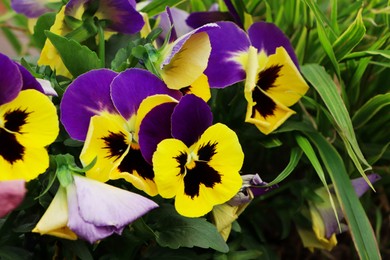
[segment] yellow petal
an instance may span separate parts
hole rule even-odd
[[[48,168],[49,164],[49,157],[46,149],[42,147],[36,148],[24,147],[24,151],[21,159],[14,162],[12,164],[0,156],[0,167],[1,171],[0,176],[0,181],[7,180],[23,179],[27,181],[34,179],[40,174],[44,172]]]
[[[6,116],[16,112],[21,113],[26,117],[20,125],[19,129],[15,135],[20,144],[30,147],[42,147],[51,144],[57,137],[59,130],[59,124],[56,109],[50,99],[43,94],[35,90],[29,89],[20,92],[18,96],[12,101],[0,107],[0,120],[3,120],[4,125]]]
[[[266,92],[271,98],[288,107],[296,103],[307,91],[309,87],[303,78],[288,54],[283,47],[276,48],[276,54],[270,55],[266,66],[264,70],[276,65],[282,65],[275,82],[273,83],[274,87],[269,88]]]
[[[204,74],[202,74],[199,78],[194,81],[190,86],[180,90],[183,92],[185,93],[183,94],[193,94],[201,98],[206,102],[211,98],[210,86],[209,85],[207,76]]]
[[[126,122],[120,115],[104,113],[103,114],[94,116],[91,118],[89,128],[84,146],[80,156],[83,165],[89,165],[97,156],[97,161],[93,168],[86,173],[87,177],[103,182],[109,181],[110,176],[110,172],[114,170],[119,165],[130,149],[131,135],[125,128]]]
[[[211,47],[208,35],[204,32],[200,32],[192,35],[184,44],[178,53],[176,53],[169,63],[162,68],[161,73],[162,78],[169,88],[178,90],[182,88],[190,85],[203,74],[204,70],[206,69],[211,50]],[[176,42],[182,39],[180,38],[174,42]]]
[[[290,116],[294,114],[295,112],[284,105],[275,100],[271,100],[275,103],[275,108],[272,110],[273,114],[265,116],[261,115],[259,111],[253,109],[256,104],[252,97],[252,93],[245,92],[245,96],[248,102],[245,121],[246,122],[254,124],[262,133],[267,134],[271,133],[287,120]],[[268,94],[261,90],[262,93],[270,98]]]
[[[78,236],[67,227],[68,219],[68,206],[67,202],[66,191],[64,187],[60,187],[48,208],[33,230],[31,231],[43,235],[51,235],[67,239],[76,240]]]
[[[45,65],[50,66],[51,69],[56,71],[56,75],[61,75],[69,78],[73,77],[65,66],[59,54],[54,46],[49,39],[46,39],[45,44],[41,52],[40,57],[38,61],[38,65]],[[50,31],[51,32],[58,35],[63,36],[71,31],[66,27],[65,22],[65,4],[58,13],[57,13],[54,24],[51,26]]]
[[[185,144],[179,140],[175,139],[165,139],[159,143],[155,152],[153,155],[153,168],[155,175],[155,181],[159,194],[164,198],[171,198],[175,196],[179,191],[179,190],[184,189],[183,179],[184,175],[181,172],[180,163],[178,158],[184,153],[188,160],[189,150]]]

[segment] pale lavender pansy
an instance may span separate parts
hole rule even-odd
[[[68,227],[80,237],[92,243],[102,239],[115,233],[120,235],[126,226],[151,210],[158,207],[156,203],[138,194],[127,191],[90,179],[77,175],[73,175],[75,182],[67,187],[67,197],[69,209],[69,216]]]
[[[12,180],[10,181],[1,181],[0,184],[0,218],[4,216],[14,209],[20,205],[24,198],[26,193],[25,182],[24,180]]]
[[[159,105],[153,108],[143,119],[140,126],[139,135],[139,141],[141,152],[147,162],[152,163],[152,158],[157,146],[162,140],[173,137],[180,140],[188,147],[195,143],[206,129],[212,125],[213,118],[210,108],[204,100],[192,94],[187,94],[180,99],[179,103],[170,102]]]
[[[95,15],[100,19],[107,20],[108,24],[107,28],[113,31],[128,34],[133,34],[139,32],[142,28],[145,23],[142,16],[136,9],[136,4],[135,0],[102,0],[98,1],[94,0],[70,0],[66,5],[65,14],[68,15],[73,16],[79,12],[79,10],[88,9],[88,7],[92,6],[98,2],[99,6],[96,11]]]
[[[252,24],[248,30],[248,34],[232,22],[218,22],[219,30],[213,30],[208,33],[212,48],[207,69],[205,70],[205,74],[208,76],[210,87],[218,88],[222,88],[244,80],[246,76],[245,67],[238,61],[243,58],[248,51],[250,46],[253,46],[257,49],[258,53],[263,52],[268,56],[275,53],[277,47],[284,47],[297,68],[298,66],[297,59],[289,40],[277,26],[271,23],[259,22]],[[228,35],[229,41],[225,40]]]
[[[159,27],[163,30],[159,37],[163,42],[166,36],[171,33],[170,37],[169,42],[176,40],[178,36],[179,37],[191,31],[193,29],[186,24],[186,20],[190,14],[185,11],[174,7],[167,7],[165,12],[161,13],[159,16]]]

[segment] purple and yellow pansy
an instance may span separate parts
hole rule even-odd
[[[24,68],[10,59],[6,56],[0,53],[0,67],[2,72],[0,75],[0,140],[1,144],[0,149],[0,181],[9,180],[22,179],[28,181],[35,178],[49,167],[49,158],[46,146],[52,143],[57,137],[59,130],[59,124],[56,109],[48,97],[44,95],[44,90],[37,80]]]
[[[152,196],[156,195],[157,191],[154,181],[154,173],[151,165],[145,161],[141,154],[138,142],[138,131],[136,122],[140,120],[137,112],[141,103],[146,97],[159,94],[165,94],[175,99],[180,99],[182,95],[180,91],[168,89],[162,81],[148,71],[140,69],[130,69],[118,74],[106,69],[102,69],[89,72],[78,77],[68,88],[64,94],[61,104],[61,120],[71,137],[85,142],[80,158],[85,165],[90,164],[97,156],[97,161],[94,167],[86,173],[88,177],[104,182],[110,179],[124,178],[137,188]]]
[[[277,128],[289,117],[296,112],[288,108],[299,100],[308,90],[308,86],[299,72],[298,62],[288,38],[284,35],[280,29],[273,24],[264,22],[259,22],[252,24],[247,33],[231,22],[218,22],[220,29],[208,32],[212,48],[207,68],[205,71],[211,88],[223,88],[238,82],[245,80],[245,97],[248,103],[245,121],[254,124],[263,134],[269,134]],[[229,41],[224,40],[229,34]]]

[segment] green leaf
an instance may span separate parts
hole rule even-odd
[[[308,65],[302,66],[301,70],[306,78],[320,95],[327,108],[331,114],[335,122],[337,127],[336,129],[343,140],[349,155],[354,162],[358,170],[368,183],[370,183],[367,178],[362,168],[360,163],[364,164],[368,170],[372,168],[368,163],[363,155],[357,142],[351,119],[343,101],[337,90],[337,87],[331,78],[322,67],[317,64],[310,64]]]
[[[353,59],[369,57],[376,56],[381,56],[387,59],[390,59],[390,50],[365,50],[367,51],[354,52],[347,55],[342,59],[344,60]]]
[[[360,257],[360,259],[368,259],[372,260],[377,259],[381,259],[380,253],[374,232],[367,216],[357,196],[346,171],[345,166],[341,157],[333,146],[320,134],[315,132],[305,133],[317,148],[323,163],[329,174],[332,180],[337,197],[341,206],[354,242],[356,250]]]
[[[285,169],[272,181],[265,186],[271,186],[276,184],[282,181],[291,174],[292,171],[294,170],[298,163],[302,155],[302,151],[296,147],[292,149],[289,162]]]
[[[155,229],[155,233],[157,236],[156,241],[160,246],[167,247],[174,249],[178,249],[180,247],[187,247],[191,248],[195,246],[203,248],[212,248],[218,251],[226,253],[230,250],[226,243],[218,232],[215,226],[203,218],[189,218],[178,215],[171,205],[167,205],[161,207],[153,212],[153,213],[158,215],[157,227]]]
[[[101,62],[96,53],[91,50],[87,47],[82,45],[75,41],[55,34],[49,31],[45,31],[45,33],[48,38],[52,43],[57,50],[62,60],[66,67],[74,77],[76,77],[91,70],[100,68],[100,64]]]
[[[160,13],[164,12],[167,6],[171,7],[171,8],[183,2],[185,2],[185,0],[155,0],[153,1],[152,1],[147,5],[143,8],[142,7],[141,12],[147,13],[149,17],[152,17]]]
[[[357,16],[355,20],[338,39],[334,42],[333,47],[337,60],[341,60],[342,59],[349,53],[350,53],[355,46],[360,43],[364,36],[366,31],[366,29],[363,22],[362,15],[362,9],[360,9]]]
[[[389,105],[390,105],[390,93],[385,93],[387,94],[380,94],[372,98],[365,103],[354,115],[352,119],[352,122],[355,128],[356,129],[357,129],[363,126],[373,117],[383,108]]]
[[[333,199],[332,193],[331,193],[327,183],[326,180],[325,174],[315,152],[310,143],[305,137],[298,135],[297,134],[296,139],[296,140],[298,144],[309,160],[314,168],[324,187],[328,195],[329,199],[331,205],[336,219],[339,226],[339,229],[341,229],[338,215],[336,205]]]
[[[47,13],[39,17],[34,28],[34,33],[32,37],[37,48],[42,49],[45,43],[46,39],[45,31],[50,29],[50,28],[54,23],[56,14],[54,13]]]

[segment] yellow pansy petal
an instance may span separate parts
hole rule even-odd
[[[245,96],[248,102],[245,121],[246,122],[254,124],[263,134],[268,134],[275,130],[291,116],[295,113],[295,112],[277,101],[270,98],[267,93],[257,88],[255,91],[259,91],[262,96],[258,101],[254,101],[252,96],[255,94],[246,92]],[[264,102],[259,102],[263,100]]]
[[[67,239],[76,240],[78,236],[67,227],[68,219],[68,206],[67,202],[66,191],[64,187],[60,187],[48,208],[33,230],[32,232],[40,233],[42,235],[51,235]]]
[[[169,63],[162,68],[161,75],[162,78],[169,88],[178,90],[182,88],[190,85],[203,73],[207,66],[209,55],[210,57],[211,47],[208,35],[204,32],[200,32],[192,35],[184,44],[178,53],[176,53]]]
[[[201,98],[206,102],[211,98],[210,86],[209,85],[207,76],[204,74],[202,74],[199,78],[194,81],[189,87],[186,87],[179,90],[185,94],[193,94]]]
[[[130,173],[125,172],[121,172],[117,167],[115,170],[111,172],[110,177],[110,179],[118,179],[122,178],[129,182],[136,188],[143,191],[149,195],[150,196],[154,196],[158,194],[157,186],[156,185],[154,181],[146,178],[144,178],[138,174],[138,172],[134,170]]]
[[[194,199],[190,196],[185,194],[184,187],[185,186],[181,186],[179,191],[176,196],[175,201],[175,207],[178,213],[184,216],[189,217],[199,217],[204,215],[211,211],[213,207],[213,203],[210,202],[204,192],[200,191],[198,196]]]
[[[273,82],[273,86],[266,90],[267,93],[271,98],[288,107],[296,103],[307,91],[309,87],[303,78],[288,54],[283,47],[276,48],[276,54],[270,55],[266,66],[263,71],[266,71],[271,68],[277,66],[281,68],[277,71],[277,76],[274,83]]]
[[[53,70],[55,70],[57,75],[61,75],[70,78],[72,77],[70,73],[63,63],[61,58],[59,54],[54,46],[49,39],[46,39],[45,44],[41,52],[40,57],[38,61],[38,65],[48,65]],[[54,23],[50,28],[50,32],[63,36],[67,34],[70,30],[66,27],[64,19],[65,19],[65,4],[57,14]]]
[[[18,96],[12,101],[0,107],[0,127],[1,125],[10,132],[15,132],[15,135],[19,143],[24,146],[35,147],[42,147],[51,144],[57,137],[59,130],[59,124],[56,109],[52,102],[43,94],[35,90],[29,89],[20,92]]]
[[[86,176],[90,178],[105,182],[109,180],[110,172],[114,170],[120,163],[124,157],[128,152],[130,148],[131,137],[125,128],[126,122],[120,115],[104,113],[104,114],[98,116],[94,116],[91,118],[86,140],[82,151],[80,157],[81,160],[84,165],[89,165],[97,156],[97,161],[93,168],[86,173]]]
[[[165,198],[172,198],[178,193],[179,189],[184,189],[183,179],[185,171],[185,169],[182,165],[186,164],[188,161],[188,157],[189,151],[187,147],[184,143],[179,140],[173,139],[166,139],[159,143],[155,152],[153,156],[153,169],[155,173],[155,181],[160,195]]]
[[[23,147],[23,151],[20,155],[16,160],[11,162],[0,156],[0,170],[1,168],[0,177],[0,181],[7,180],[23,179],[28,181],[35,178],[40,174],[44,172],[48,168],[49,164],[49,157],[46,149],[42,147],[35,148],[27,147]]]

